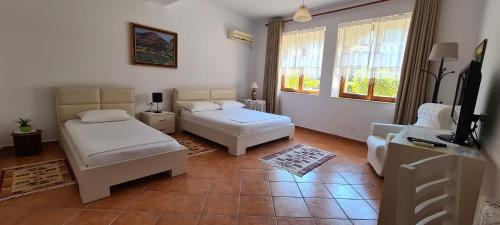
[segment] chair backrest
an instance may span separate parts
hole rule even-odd
[[[455,155],[443,155],[425,159],[411,164],[401,165],[399,172],[396,221],[398,225],[407,225],[444,224],[449,225],[456,224],[456,215],[453,213],[457,210],[458,196],[457,192],[460,176],[458,173],[459,169],[462,165],[462,158]]]

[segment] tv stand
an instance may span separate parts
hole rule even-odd
[[[452,143],[447,144],[447,148],[441,147],[432,148],[415,145],[406,139],[409,136],[432,141],[443,142],[435,137],[440,134],[450,134],[451,131],[413,126],[407,126],[389,142],[387,150],[387,157],[384,166],[384,181],[378,225],[401,225],[396,223],[397,204],[397,200],[399,169],[402,164],[409,164],[431,157],[446,154],[452,154],[462,156],[463,160],[459,167],[459,171],[460,177],[456,177],[459,181],[460,185],[457,189],[458,202],[452,216],[456,216],[458,222],[454,225],[472,225],[476,206],[477,198],[479,195],[486,160],[479,150],[474,147],[470,148]]]
[[[469,129],[468,133],[468,137],[464,140],[457,140],[455,134],[442,134],[436,135],[437,138],[444,141],[451,143],[454,143],[459,145],[468,147],[472,147],[475,145],[479,148],[480,148],[479,143],[474,135],[476,134],[476,130],[478,126],[477,123],[480,121],[485,121],[486,117],[487,116],[480,114],[482,115],[473,114],[472,119],[473,127]]]
[[[457,144],[463,146],[469,147],[473,147],[474,146],[474,142],[471,140],[467,140],[462,142],[456,141],[455,135],[453,134],[440,134],[435,136],[437,137],[437,138],[444,141],[451,143]]]

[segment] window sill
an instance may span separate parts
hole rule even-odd
[[[343,97],[337,96],[329,96],[332,98],[345,100],[349,100],[356,101],[372,103],[379,104],[388,104],[395,105],[395,103],[393,102],[386,102],[382,101],[368,100],[364,99],[350,98]]]
[[[280,93],[280,94],[283,93],[291,94],[302,95],[314,96],[318,97],[321,95],[317,94],[307,93],[302,92],[286,91],[281,90]]]

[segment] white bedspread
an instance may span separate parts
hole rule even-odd
[[[281,127],[289,126],[291,122],[290,118],[286,116],[272,114],[241,108],[237,108],[235,109],[231,109],[202,112],[196,112],[192,113],[187,111],[181,111],[181,117],[185,120],[226,133],[238,136],[257,133]]]
[[[137,158],[153,154],[169,151],[179,150],[183,147],[173,138],[146,125],[135,119],[115,122],[97,123],[84,123],[79,120],[72,120],[66,121],[65,126],[66,129],[77,148],[83,161],[89,166],[94,166],[133,158]]]
[[[247,110],[246,109],[242,110],[225,110],[229,119],[232,121],[234,121],[242,123],[249,123],[261,121],[270,120],[280,117],[279,115],[278,115],[251,110]]]

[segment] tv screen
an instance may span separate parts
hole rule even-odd
[[[474,113],[481,80],[481,63],[472,60],[469,65],[463,69],[458,78],[452,113],[451,117],[452,117],[454,124],[452,130],[454,131],[452,135],[438,135],[438,138],[450,142],[456,143],[462,145],[471,145],[471,140],[472,125],[475,116]]]
[[[453,108],[451,117],[455,127],[458,124],[461,106],[462,104],[462,100],[464,93],[463,94],[464,89],[463,87],[465,82],[468,70],[467,66],[466,70],[459,74],[454,100],[453,104]]]

